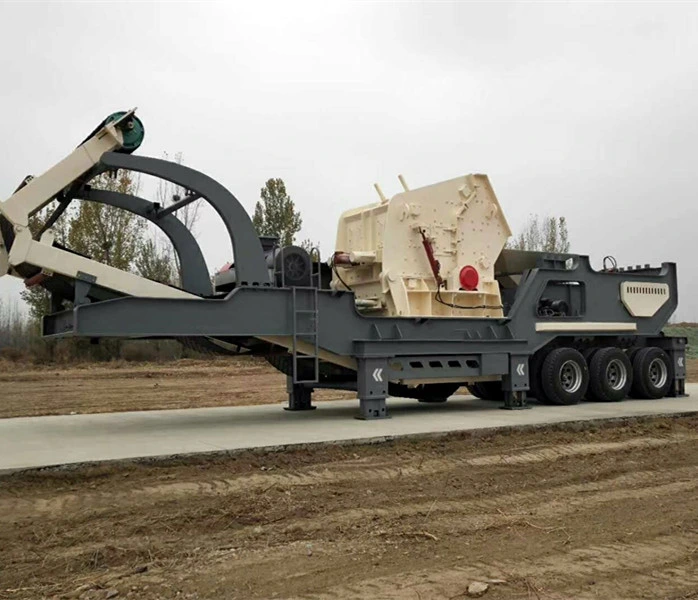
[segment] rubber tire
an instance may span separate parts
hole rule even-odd
[[[643,348],[638,347],[634,347],[627,350],[626,349],[626,353],[631,363],[632,365],[634,361],[634,358],[639,350]]]
[[[589,369],[581,353],[571,348],[557,348],[549,353],[543,363],[541,370],[541,386],[544,394],[554,405],[569,405],[578,404],[585,395],[589,384]],[[559,375],[560,370],[563,364],[570,360],[576,362],[581,369],[582,383],[574,393],[567,392],[562,386]]]
[[[475,394],[478,398],[489,401],[504,401],[504,393],[502,389],[502,381],[480,381],[473,384],[477,393]]]
[[[666,396],[672,384],[673,376],[673,366],[668,356],[665,351],[657,347],[646,347],[640,349],[635,355],[633,361],[633,377],[632,396],[641,399],[658,399]],[[655,358],[659,358],[665,363],[667,370],[667,379],[663,387],[658,388],[649,380],[649,365]]]
[[[398,396],[417,399],[420,403],[443,403],[447,401],[450,396],[454,394],[461,385],[460,383],[433,383],[431,384],[420,384],[414,387],[410,387],[399,384],[389,384],[389,395],[394,396]]]
[[[482,399],[482,393],[477,386],[477,381],[476,383],[466,384],[465,388],[466,387],[471,395],[477,398]]]
[[[613,347],[607,347],[600,349],[594,353],[589,364],[589,375],[590,379],[587,397],[591,400],[605,402],[617,402],[622,400],[628,396],[633,382],[633,369],[630,360],[625,352],[619,348]],[[623,388],[619,390],[615,390],[609,386],[606,377],[606,371],[610,362],[614,360],[618,360],[622,363],[626,370],[626,382]]]
[[[588,366],[590,366],[594,355],[595,355],[600,348],[594,347],[590,347],[592,348],[587,348],[581,352]]]
[[[542,365],[545,359],[552,350],[553,349],[543,349],[535,353],[529,360],[529,383],[530,389],[527,396],[535,398],[540,404],[546,405],[550,405],[554,404],[551,400],[547,398],[542,388],[541,381],[541,371]]]

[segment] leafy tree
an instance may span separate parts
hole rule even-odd
[[[320,256],[320,246],[319,242],[316,242],[309,238],[305,238],[299,245],[308,252],[313,260],[318,260]]]
[[[133,270],[136,256],[138,256],[144,232],[144,223],[135,215],[119,208],[88,201],[74,203],[52,226],[56,242],[95,260],[123,270]],[[131,172],[122,170],[114,177],[109,174],[102,174],[90,182],[93,188],[138,195],[139,182]],[[50,294],[40,286],[35,286],[22,291],[22,299],[28,304],[30,315],[35,322],[40,322],[41,318],[50,312]],[[58,205],[53,201],[31,218],[29,226],[35,236]]]
[[[80,202],[76,213],[71,220],[68,235],[68,244],[71,249],[97,261],[122,270],[132,270],[135,259],[139,252],[145,223],[134,214],[117,207],[87,201]],[[95,188],[135,195],[138,194],[139,182],[130,171],[120,170],[116,177],[104,173],[92,180],[91,185]]]
[[[283,180],[279,178],[273,178],[268,180],[261,190],[261,201],[256,202],[254,215],[252,221],[259,235],[274,235],[279,237],[279,243],[283,246],[292,244],[296,234],[300,231],[302,224],[300,212],[295,210],[295,205],[287,192]]]
[[[40,323],[43,316],[51,313],[50,296],[47,290],[37,285],[35,286],[26,288],[20,292],[21,298],[29,306],[29,314],[33,323],[36,324]]]
[[[173,259],[174,252],[167,247],[162,248],[157,238],[148,238],[142,242],[139,253],[135,260],[135,268],[139,275],[148,279],[161,283],[171,285],[176,285],[179,279],[176,261]]]
[[[8,301],[0,298],[0,348],[27,348],[30,344],[33,337],[31,334],[30,325],[25,312],[21,309],[16,300]],[[5,353],[5,357],[12,357],[13,353]]]
[[[508,248],[520,250],[549,252],[554,253],[566,253],[570,251],[570,246],[566,221],[565,217],[545,217],[541,219],[538,215],[530,215],[524,230],[507,244]]]

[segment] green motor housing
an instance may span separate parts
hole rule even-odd
[[[127,118],[118,123],[117,128],[121,130],[123,137],[123,146],[120,151],[124,153],[131,153],[137,149],[143,141],[145,133],[142,121],[134,114],[130,114]],[[102,126],[114,122],[118,121],[127,114],[126,111],[119,111],[108,116],[103,122]]]

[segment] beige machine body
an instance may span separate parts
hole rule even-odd
[[[406,190],[387,200],[376,185],[382,201],[344,212],[339,219],[332,285],[336,290],[349,288],[355,292],[357,309],[373,315],[392,316],[482,317],[502,317],[500,287],[494,277],[494,265],[511,232],[487,175],[472,174],[412,190],[399,178]],[[473,268],[477,273],[477,283],[464,288],[460,272],[466,268],[472,282]],[[438,266],[431,264],[428,245]]]

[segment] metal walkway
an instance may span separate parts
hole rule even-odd
[[[282,410],[280,405],[155,411],[0,419],[0,472],[12,470],[75,463],[210,452],[349,440],[364,441],[379,438],[500,427],[532,425],[659,414],[698,412],[698,384],[687,384],[688,397],[657,400],[629,400],[619,403],[585,403],[574,406],[533,406],[531,410],[513,411],[499,410],[498,404],[465,397],[456,397],[441,405],[420,404],[413,400],[389,399],[391,419],[367,422],[351,418],[357,413],[357,400],[318,403],[317,411],[291,413]]]

